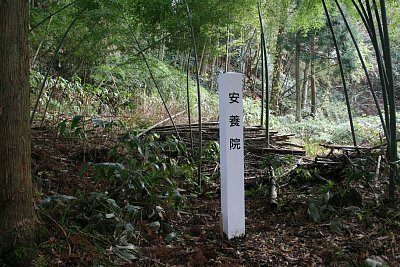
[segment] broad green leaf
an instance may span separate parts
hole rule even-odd
[[[72,129],[74,129],[76,127],[83,117],[82,115],[76,115],[72,120],[70,127]]]
[[[320,216],[320,214],[318,208],[314,203],[310,203],[309,208],[309,210],[308,210],[311,217],[314,222],[319,223],[321,219]]]
[[[334,233],[339,234],[343,232],[342,229],[343,226],[342,225],[339,220],[335,219],[337,220],[331,220],[329,224],[330,230],[330,231]]]
[[[138,212],[141,208],[140,206],[136,206],[132,205],[128,204],[130,205],[125,206],[125,208],[128,212],[129,213],[134,213]]]
[[[59,123],[57,129],[58,127],[58,131],[60,135],[64,135],[66,130],[66,120],[63,120],[63,121]]]
[[[56,194],[55,195],[45,198],[39,205],[39,207],[44,207],[50,204],[55,201],[65,202],[70,201],[76,199],[75,197],[66,195]]]
[[[106,214],[105,217],[107,219],[115,218],[116,217],[114,213],[108,213],[110,214]]]
[[[370,267],[376,267],[385,266],[382,263],[372,259],[369,258],[365,260],[365,266]]]
[[[137,250],[135,246],[131,244],[129,245],[122,246],[120,245],[115,246],[119,249],[132,250],[136,251]]]
[[[95,167],[98,168],[106,168],[115,169],[113,170],[117,169],[124,170],[125,168],[122,164],[118,163],[108,162],[104,162],[106,163],[99,163],[95,164]]]
[[[107,203],[112,207],[116,209],[117,209],[121,208],[119,206],[114,199],[107,199]]]
[[[117,247],[113,247],[112,250],[114,254],[118,256],[124,260],[129,263],[132,263],[132,260],[136,260],[138,258],[132,252],[128,252],[124,250]]]
[[[134,227],[131,223],[127,223],[126,225],[125,223],[125,229],[129,232],[133,233],[134,231]]]
[[[176,232],[172,232],[170,233],[166,236],[165,240],[167,243],[171,243],[177,236]]]
[[[88,162],[86,163],[82,166],[79,174],[80,178],[83,178],[90,166],[94,165],[93,164],[92,162]]]

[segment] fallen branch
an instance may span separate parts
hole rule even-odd
[[[171,117],[169,117],[148,128],[139,134],[138,137],[139,137],[144,134],[160,125],[166,122],[171,120],[172,117],[172,119],[174,118],[180,115],[181,115],[187,111],[185,110],[183,111],[182,111],[176,114]]]
[[[371,147],[370,150],[372,150],[382,148],[382,147],[387,146],[387,142]],[[400,140],[400,138],[396,139],[396,142],[399,142]]]
[[[317,173],[318,172],[312,171],[312,175],[318,180],[324,183],[327,183],[328,181],[328,180]]]
[[[300,155],[304,155],[307,153],[303,150],[295,150],[279,148],[278,149],[272,148],[261,148],[262,152],[272,153],[279,154],[283,154]]]
[[[63,234],[65,238],[66,242],[68,246],[68,255],[70,256],[72,254],[72,250],[71,246],[69,242],[69,238],[67,233],[63,227],[53,218],[47,213],[44,210],[40,209],[39,210],[39,211],[54,223],[59,229]]]
[[[294,143],[286,142],[278,142],[275,144],[284,146],[287,145],[285,146],[290,146],[302,149],[304,149],[304,146],[295,144]]]
[[[372,149],[372,147],[368,147],[354,146],[336,145],[326,144],[320,144],[320,146],[329,149],[347,150],[368,150]]]

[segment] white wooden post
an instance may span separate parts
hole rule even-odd
[[[221,180],[221,206],[223,226],[223,231],[228,239],[245,235],[245,210],[244,187],[244,158],[243,113],[243,75],[239,73],[228,72],[220,75],[218,80],[219,88],[219,121],[220,143],[220,158]]]

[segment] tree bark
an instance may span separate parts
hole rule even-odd
[[[297,32],[296,37],[296,48],[295,61],[295,65],[296,93],[296,121],[299,122],[301,121],[301,110],[302,98],[300,82],[300,36],[299,38],[300,32]]]
[[[210,75],[210,80],[209,87],[212,92],[214,88],[214,84],[216,69],[217,61],[217,57],[215,54],[212,58],[211,64]]]
[[[34,209],[31,174],[30,147],[29,96],[29,71],[28,48],[28,7],[29,1],[19,0],[0,0],[0,7],[0,136],[0,258],[18,248],[32,249],[35,242],[36,230],[36,215]],[[14,262],[14,266],[19,265]]]
[[[317,94],[315,80],[315,58],[314,60],[315,54],[315,35],[312,39],[310,47],[310,59],[311,63],[310,68],[311,68],[310,72],[310,80],[311,100],[311,112],[312,116],[316,117],[317,99]]]
[[[281,93],[281,81],[280,79],[282,71],[282,65],[283,49],[282,44],[283,46],[283,38],[284,28],[281,26],[278,31],[277,41],[276,46],[275,60],[274,64],[272,81],[271,96],[270,102],[271,106],[271,110],[273,110],[278,116],[279,112],[279,100]]]
[[[208,49],[207,42],[205,42],[203,48],[201,57],[200,66],[200,75],[204,75],[208,72],[209,54]]]
[[[308,93],[308,78],[309,80],[308,73],[310,68],[311,60],[312,59],[308,59],[305,64],[305,66],[303,74],[302,94],[302,99],[301,110],[304,110],[307,105]]]
[[[254,62],[255,60],[255,67],[251,69],[252,74],[253,72],[252,79],[251,94],[254,100],[255,98],[256,100],[256,84],[258,79],[259,81],[259,70],[260,54],[261,48],[260,50],[260,45],[257,45],[255,55],[252,60]]]
[[[158,57],[160,61],[164,61],[165,49],[165,41],[162,41],[160,44],[158,51]],[[164,34],[161,34],[161,39],[164,39]]]
[[[227,25],[227,29],[226,46],[226,51],[225,68],[225,72],[228,72],[229,70],[229,64],[230,60],[229,55],[229,50],[230,36],[230,32],[229,25]]]

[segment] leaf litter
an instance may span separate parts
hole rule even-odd
[[[41,129],[33,132],[32,157],[33,175],[36,187],[36,198],[42,227],[36,265],[45,264],[59,266],[272,266],[400,266],[400,212],[398,207],[388,205],[386,201],[387,180],[381,179],[378,183],[368,186],[361,183],[352,183],[363,198],[363,206],[336,207],[332,210],[324,208],[313,199],[320,195],[320,184],[294,182],[280,188],[278,209],[270,209],[266,185],[261,185],[246,191],[246,236],[228,241],[223,236],[220,225],[220,206],[218,182],[207,184],[203,192],[197,192],[184,181],[174,181],[183,189],[179,192],[185,199],[183,206],[174,207],[166,197],[157,205],[146,205],[142,203],[130,203],[111,181],[95,181],[80,178],[81,167],[86,163],[84,159],[76,156],[88,151],[105,150],[102,138],[93,138],[84,141],[75,139],[58,139],[53,131]],[[92,153],[92,162],[110,162],[108,155]],[[121,218],[132,218],[128,223]],[[102,194],[96,198],[92,193]]]

